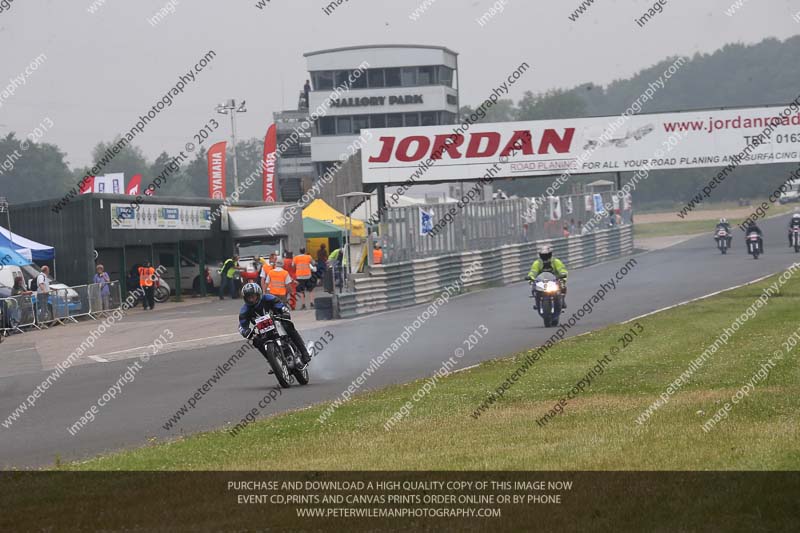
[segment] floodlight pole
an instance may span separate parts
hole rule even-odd
[[[10,209],[9,204],[6,197],[0,197],[0,212],[5,211],[7,220],[7,226],[9,233],[9,239],[12,245],[13,250],[13,234],[11,224],[10,213]]]
[[[246,101],[242,101],[238,106],[234,99],[230,99],[216,106],[217,113],[222,114],[230,114],[231,118],[232,143],[233,151],[234,175],[234,190],[238,191],[239,187],[238,166],[238,162],[236,140],[236,117],[237,113],[245,113],[247,110],[245,105]]]

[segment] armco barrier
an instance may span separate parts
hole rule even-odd
[[[554,255],[564,260],[569,269],[579,268],[627,255],[633,252],[633,226],[627,225],[582,235],[503,246],[487,250],[460,253],[400,263],[374,266],[369,274],[354,275],[354,291],[338,295],[338,314],[342,319],[414,305],[431,301],[438,297],[446,287],[458,282],[462,292],[481,287],[504,285],[523,280],[537,256],[537,247],[546,243],[553,247]],[[460,278],[470,266],[478,263],[471,276],[461,282]]]

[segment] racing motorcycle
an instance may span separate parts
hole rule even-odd
[[[538,303],[538,312],[544,322],[544,327],[554,327],[559,325],[559,320],[562,309],[562,288],[560,280],[551,272],[541,272],[532,283],[533,287],[533,297]]]
[[[267,313],[256,318],[252,336],[255,344],[260,349],[267,359],[272,369],[270,373],[274,375],[282,388],[290,388],[292,381],[292,377],[301,385],[306,385],[309,381],[308,365],[302,364],[300,351],[288,334],[283,324],[287,319],[271,312]]]
[[[715,237],[717,244],[718,248],[722,255],[726,255],[728,249],[730,236],[729,232],[725,228],[721,227],[716,230]]]
[[[755,232],[748,233],[746,238],[747,246],[748,253],[753,256],[754,259],[758,259],[759,255],[763,253],[763,245],[761,236]]]
[[[794,248],[795,253],[800,252],[800,227],[791,227],[791,241]]]

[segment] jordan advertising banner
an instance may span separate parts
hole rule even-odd
[[[508,178],[560,174],[566,172],[581,174],[623,171],[675,169],[795,162],[800,161],[800,106],[796,102],[785,106],[705,111],[481,124],[466,122],[458,125],[370,130],[362,154],[363,183],[440,182],[481,179],[495,163],[501,170],[492,176]]]

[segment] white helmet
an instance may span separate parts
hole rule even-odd
[[[553,252],[551,245],[542,245],[539,249],[538,253],[540,258],[543,262],[547,262],[551,260]]]
[[[800,219],[800,213],[794,213],[792,216],[793,219]]]
[[[728,223],[726,218],[722,217],[724,218],[720,218],[719,223],[722,224],[726,224]]]

